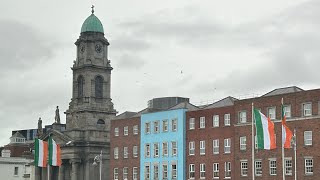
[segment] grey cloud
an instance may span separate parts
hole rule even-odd
[[[122,69],[128,70],[129,69],[136,70],[142,68],[146,63],[146,61],[140,57],[137,53],[132,53],[122,52],[119,56],[118,55],[114,61],[116,68],[121,70]]]
[[[120,52],[127,51],[131,51],[138,52],[148,50],[150,47],[151,49],[151,44],[144,39],[142,38],[138,38],[133,35],[119,35],[121,36],[117,37],[113,40],[112,41],[112,50],[117,51],[122,51]]]
[[[239,42],[249,43],[248,45],[260,48],[260,57],[266,60],[255,66],[249,64],[245,64],[222,78],[216,80],[199,83],[193,91],[203,93],[210,90],[209,83],[226,95],[249,93],[253,93],[268,89],[295,85],[300,86],[307,86],[313,84],[319,84],[318,74],[318,70],[320,66],[320,52],[317,47],[320,43],[320,28],[318,20],[320,16],[320,2],[311,1],[298,7],[289,9],[282,13],[263,22],[257,22],[238,28],[241,33],[236,36],[241,37]],[[252,33],[244,33],[246,32],[254,32]]]
[[[128,28],[133,30],[135,35],[144,37],[145,38],[168,38],[171,40],[176,40],[184,44],[196,45],[202,45],[199,43],[207,43],[216,39],[220,39],[222,37],[218,35],[224,34],[226,31],[230,31],[225,26],[216,22],[206,22],[201,20],[201,19],[189,21],[175,21],[174,18],[170,20],[162,20],[156,19],[144,21],[140,21],[123,23],[120,26],[123,28]]]
[[[0,69],[3,74],[5,71],[19,69],[24,68],[31,67],[35,64],[40,63],[53,56],[53,52],[52,50],[55,42],[51,40],[49,41],[38,31],[27,25],[14,21],[4,20],[0,20],[0,39],[3,41],[0,45],[0,61],[6,66],[0,66]]]
[[[132,35],[146,38],[161,39],[165,38],[168,40],[177,42],[181,45],[188,45],[194,47],[206,48],[215,47],[220,47],[224,46],[229,47],[240,47],[247,46],[262,47],[274,45],[289,37],[302,33],[319,32],[313,28],[319,29],[320,21],[317,20],[320,18],[320,1],[313,0],[299,5],[284,11],[271,17],[248,23],[236,25],[231,25],[227,22],[219,22],[214,19],[209,19],[200,15],[195,11],[201,11],[201,9],[193,8],[190,16],[185,15],[181,18],[176,16],[189,13],[189,9],[185,8],[177,9],[174,14],[168,12],[169,16],[173,16],[174,18],[162,16],[163,12],[150,16],[145,15],[147,18],[137,18],[139,19],[120,23],[121,28],[132,30]]]

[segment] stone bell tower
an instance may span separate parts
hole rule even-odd
[[[110,119],[114,118],[117,113],[113,106],[110,89],[111,83],[111,74],[112,68],[108,59],[108,50],[109,42],[105,37],[102,23],[94,14],[94,10],[92,6],[92,13],[84,22],[81,28],[80,36],[75,43],[77,49],[76,57],[72,69],[73,73],[72,94],[72,98],[69,104],[69,109],[65,112],[66,116],[66,130],[64,134],[72,139],[68,145],[62,146],[62,155],[63,165],[60,174],[61,179],[82,180],[99,180],[99,167],[93,166],[93,159],[102,152],[103,166],[102,179],[108,179],[107,173],[109,165]]]
[[[66,113],[67,115],[67,129],[100,129],[100,124],[109,125],[109,119],[115,116],[116,112],[111,101],[110,93],[111,79],[111,72],[112,68],[108,59],[108,50],[109,42],[104,36],[104,30],[102,24],[98,18],[94,15],[94,11],[92,9],[92,14],[85,20],[82,26],[80,36],[75,43],[77,47],[77,57],[72,67],[73,73],[73,88],[72,97],[69,108]]]

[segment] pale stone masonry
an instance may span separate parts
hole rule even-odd
[[[46,140],[50,135],[57,143],[61,145],[62,155],[62,167],[50,167],[51,180],[99,180],[99,162],[97,167],[93,165],[94,159],[102,150],[102,179],[107,180],[108,176],[110,155],[110,120],[114,118],[117,113],[113,106],[110,95],[111,75],[112,68],[108,56],[108,50],[109,42],[104,36],[103,26],[98,18],[94,15],[92,10],[92,13],[85,21],[82,26],[80,36],[75,43],[77,49],[76,60],[71,68],[73,72],[72,93],[72,98],[67,111],[66,109],[66,131],[60,132],[61,124],[55,122],[53,128],[39,138]],[[36,180],[42,180],[47,178],[47,168],[35,168]]]

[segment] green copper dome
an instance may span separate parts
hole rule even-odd
[[[81,33],[86,32],[99,32],[104,33],[103,25],[102,24],[100,20],[92,13],[84,22],[81,28]]]

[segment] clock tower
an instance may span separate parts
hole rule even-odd
[[[108,57],[108,50],[109,42],[104,36],[104,31],[101,21],[94,15],[94,11],[92,8],[92,13],[84,22],[82,26],[80,36],[75,43],[77,50],[77,56],[72,68],[73,72],[73,86],[72,97],[69,108],[66,112],[67,118],[67,130],[76,129],[89,129],[87,130],[102,129],[109,130],[110,119],[116,115],[116,111],[113,106],[110,93],[111,79],[111,72],[113,68],[111,66]]]
[[[66,131],[63,132],[64,136],[71,140],[65,145],[61,147],[62,152],[61,157],[63,162],[59,172],[59,180],[69,179],[72,180],[99,180],[99,167],[93,165],[94,161],[98,156],[103,167],[102,175],[102,179],[108,179],[107,172],[109,172],[110,146],[110,120],[114,118],[117,112],[114,108],[111,97],[111,73],[112,69],[108,55],[108,49],[109,43],[105,36],[103,26],[101,22],[95,15],[92,6],[92,13],[84,22],[81,28],[81,32],[79,37],[75,43],[76,47],[76,59],[72,67],[73,74],[72,91],[72,97],[67,111],[66,109]]]

